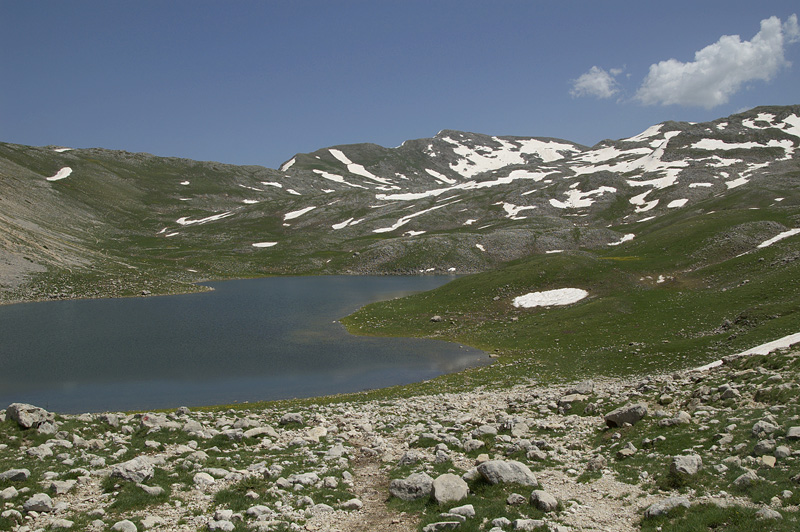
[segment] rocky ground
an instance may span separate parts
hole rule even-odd
[[[56,415],[30,405],[12,404],[0,417],[0,530],[30,531],[68,529],[97,531],[282,530],[361,531],[508,530],[611,531],[680,529],[689,520],[716,520],[714,529],[725,530],[752,523],[755,529],[794,530],[800,522],[800,403],[800,351],[786,349],[769,355],[732,358],[707,370],[547,386],[530,381],[505,390],[478,389],[461,393],[375,401],[305,402],[289,410],[272,405],[216,411],[180,409],[169,413]]]

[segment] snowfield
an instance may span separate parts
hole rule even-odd
[[[568,305],[584,299],[589,295],[587,291],[575,288],[563,288],[553,290],[529,293],[515,298],[512,303],[515,307],[522,308],[529,308],[541,306],[545,307],[554,306]]]

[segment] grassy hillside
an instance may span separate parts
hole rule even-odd
[[[791,205],[768,209],[745,208],[730,197],[704,202],[693,215],[617,227],[621,234],[636,231],[635,239],[603,251],[585,250],[535,256],[508,264],[497,270],[461,278],[432,292],[370,305],[344,320],[349,330],[355,334],[434,337],[457,341],[501,355],[499,364],[480,372],[484,382],[512,382],[518,375],[573,379],[599,374],[618,375],[694,366],[800,330],[800,252],[800,236],[790,237],[763,248],[756,247],[779,227],[793,226],[800,210]],[[526,293],[567,287],[587,290],[590,297],[571,305],[546,308],[515,308],[512,299]],[[442,322],[431,321],[433,315],[442,316]]]

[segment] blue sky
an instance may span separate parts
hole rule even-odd
[[[0,140],[19,144],[109,148],[238,164],[258,164],[275,168],[295,154],[338,144],[373,142],[390,148],[408,139],[434,136],[440,129],[456,129],[489,134],[556,137],[591,145],[605,138],[624,138],[665,120],[706,121],[759,105],[800,104],[800,44],[795,15],[800,8],[794,1],[546,2],[498,1],[230,1],[1,1],[0,45],[4,51],[0,72]]]

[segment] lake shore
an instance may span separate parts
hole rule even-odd
[[[459,392],[397,398],[312,400],[140,414],[115,413],[55,417],[43,411],[27,430],[6,412],[0,439],[0,491],[7,502],[0,529],[27,530],[59,526],[90,530],[226,530],[440,530],[444,521],[461,530],[595,530],[626,531],[680,523],[683,515],[718,511],[756,522],[760,514],[774,530],[790,530],[797,524],[800,499],[793,476],[800,456],[800,409],[797,379],[800,351],[783,347],[770,354],[726,358],[722,364],[707,369],[549,385],[530,380],[505,389],[478,388]],[[644,410],[617,424],[610,412],[638,404]],[[502,480],[486,471],[502,464],[523,474]],[[687,470],[673,471],[677,457],[698,457],[677,462],[695,464]],[[14,468],[27,470],[17,477],[5,474]],[[445,480],[456,487],[445,491]]]

